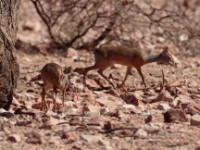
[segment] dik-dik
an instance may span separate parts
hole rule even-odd
[[[139,48],[131,48],[123,46],[118,46],[104,45],[94,51],[95,59],[95,64],[92,66],[85,68],[83,72],[84,76],[83,79],[86,84],[85,77],[87,73],[87,72],[91,70],[98,69],[98,73],[105,79],[114,87],[114,85],[103,73],[104,70],[108,67],[113,65],[114,64],[119,64],[127,66],[126,74],[124,79],[120,85],[117,87],[121,87],[123,85],[127,78],[129,73],[130,73],[132,67],[135,67],[139,74],[142,79],[144,86],[146,87],[144,76],[142,72],[141,67],[146,64],[156,62],[160,62],[166,64],[175,65],[175,63],[173,59],[173,55],[169,52],[168,47],[164,47],[162,52],[156,55],[149,55],[144,52]]]
[[[55,63],[48,63],[42,68],[41,73],[41,77],[44,83],[42,93],[41,111],[42,110],[46,110],[48,109],[46,104],[45,97],[46,91],[52,88],[54,92],[53,105],[54,103],[54,110],[56,107],[56,101],[58,89],[62,91],[62,104],[64,107],[64,103],[66,91],[69,87],[69,80],[67,75],[65,73],[64,75],[63,69],[62,67]]]

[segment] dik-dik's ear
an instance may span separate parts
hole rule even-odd
[[[166,46],[164,47],[163,48],[162,54],[163,53],[164,54],[168,54],[169,52],[168,47]]]
[[[63,73],[66,74],[70,74],[72,71],[72,67],[70,66],[68,67],[63,67]]]
[[[163,52],[167,52],[168,50],[168,46],[164,46],[166,47],[163,47]]]

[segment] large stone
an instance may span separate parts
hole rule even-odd
[[[148,136],[148,134],[146,130],[142,129],[138,129],[134,135],[135,136],[139,138],[144,138]]]
[[[164,115],[164,121],[168,123],[173,122],[187,122],[188,120],[187,116],[183,109],[179,108],[175,109],[171,109],[166,112],[162,115]]]
[[[21,137],[17,134],[12,134],[8,136],[8,140],[14,142],[20,142],[21,141]]]
[[[160,103],[162,104],[159,104],[157,108],[161,110],[167,111],[168,110],[172,108],[168,105],[170,104],[164,103]]]
[[[192,116],[190,122],[191,125],[198,126],[200,125],[200,115],[199,114],[195,114],[197,115]]]

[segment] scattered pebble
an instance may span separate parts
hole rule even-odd
[[[8,136],[8,140],[14,142],[20,142],[21,141],[21,137],[17,134],[12,134]]]
[[[139,128],[141,129],[139,129],[135,132],[134,136],[140,138],[146,138],[148,135],[147,131],[143,129]]]

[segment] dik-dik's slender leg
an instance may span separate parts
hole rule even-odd
[[[99,66],[100,65],[96,64],[95,65],[88,67],[84,69],[84,74],[83,78],[84,84],[86,84],[86,80],[85,77],[88,71],[89,73],[90,70],[94,70],[99,68]]]
[[[106,68],[102,69],[99,69],[98,72],[101,76],[113,86],[113,88],[115,88],[113,83],[103,74],[103,72]]]
[[[57,88],[55,87],[53,88],[54,92],[53,102],[54,106],[53,109],[56,110],[56,106],[57,94]]]
[[[62,105],[64,108],[64,103],[66,91],[66,89],[63,89],[62,92],[63,99],[62,101]]]
[[[86,77],[87,72],[91,71],[89,70],[99,69],[98,73],[105,79],[114,87],[113,83],[107,79],[107,77],[103,74],[103,70],[105,70],[109,65],[110,64],[105,62],[99,61],[99,64],[98,62],[93,65],[93,66],[85,68],[84,75],[83,79],[85,84],[86,84],[85,75]]]
[[[124,79],[120,85],[118,85],[118,87],[122,87],[125,82],[126,81],[129,74],[130,74],[131,68],[132,67],[127,67],[126,73]]]
[[[147,88],[145,81],[144,76],[142,72],[141,68],[137,68],[137,70],[139,74],[142,79],[143,83],[146,89],[146,86]]]
[[[48,109],[46,104],[45,97],[46,93],[46,89],[47,88],[43,87],[42,92],[42,100],[40,106],[40,110],[44,111],[45,110],[46,111]]]

